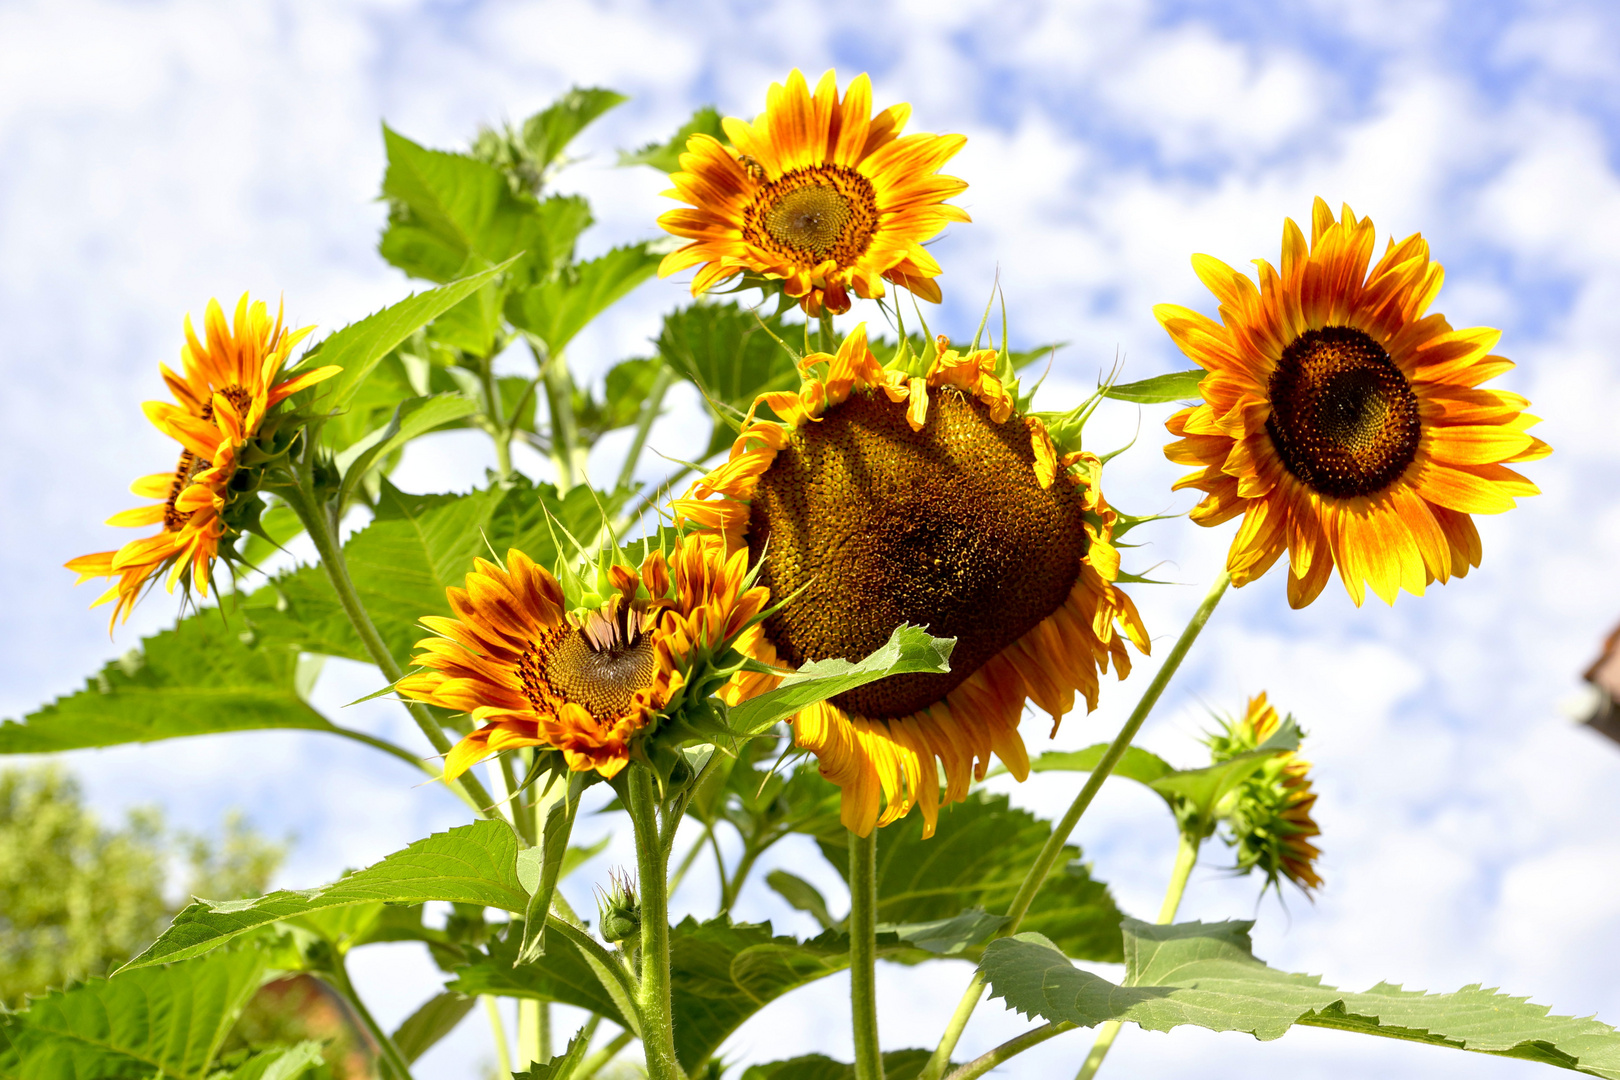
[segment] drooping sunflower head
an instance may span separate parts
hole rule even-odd
[[[764,113],[752,124],[730,117],[723,121],[730,147],[705,134],[692,135],[669,194],[691,205],[662,215],[660,226],[692,242],[665,257],[659,276],[701,265],[692,282],[693,296],[741,273],[783,281],[783,289],[811,316],[848,311],[851,291],[863,298],[883,297],[887,280],[937,303],[939,265],[921,246],[952,222],[968,222],[967,213],[944,202],[968,185],[937,170],[965,144],[963,136],[900,135],[911,109],[902,103],[873,116],[870,79],[858,75],[840,100],[835,72],[825,73],[812,96],[803,74],[794,69],[785,85],[772,84]]]
[[[116,514],[107,524],[134,527],[161,525],[159,533],[124,544],[119,550],[78,557],[65,565],[79,574],[79,582],[95,577],[112,578],[114,583],[92,606],[116,600],[112,621],[127,617],[146,585],[167,570],[169,591],[182,581],[206,596],[211,565],[221,548],[251,514],[256,483],[243,472],[263,462],[247,449],[274,425],[276,408],[291,395],[339,372],[335,366],[310,369],[278,382],[291,351],[314,327],[285,328],[281,309],[273,322],[263,301],[252,303],[244,293],[229,324],[217,300],[210,300],[205,316],[205,339],[199,340],[187,315],[180,373],[159,365],[175,402],[146,402],[145,413],[155,426],[181,444],[178,462],[172,471],[145,476],[133,482],[131,493],[156,502]]]
[[[420,669],[395,685],[403,695],[470,715],[477,728],[447,755],[445,777],[451,780],[491,754],[528,745],[559,750],[570,769],[612,778],[639,752],[639,739],[657,727],[661,713],[673,707],[690,684],[701,693],[714,654],[725,649],[764,604],[765,590],[746,584],[744,558],[728,556],[717,537],[691,537],[680,541],[671,559],[658,549],[650,550],[637,569],[616,565],[610,570],[617,592],[590,610],[573,607],[558,578],[515,549],[509,552],[504,566],[480,559],[462,587],[446,590],[453,616],[425,616],[421,623],[436,635],[419,642],[413,661]]]
[[[1099,490],[1100,462],[1093,454],[1056,448],[1040,419],[1018,414],[1005,352],[951,349],[941,337],[920,357],[902,348],[887,368],[869,351],[864,325],[847,336],[836,355],[810,354],[801,361],[806,378],[799,391],[761,395],[728,459],[674,503],[676,517],[722,533],[734,550],[746,551],[774,602],[793,599],[739,639],[738,648],[778,670],[828,658],[861,659],[881,646],[901,623],[925,626],[934,636],[956,638],[950,673],[897,675],[800,711],[793,721],[797,744],[817,754],[822,774],[843,788],[843,820],[862,836],[921,805],[931,834],[942,796],[936,762],[944,767],[946,803],[964,798],[973,777],[983,778],[992,752],[1022,779],[1029,763],[1017,727],[1027,699],[1060,720],[1079,692],[1095,708],[1099,671],[1129,672],[1126,637],[1146,652],[1147,638],[1133,604],[1115,584],[1119,558],[1111,542],[1115,516]],[[770,688],[776,676],[746,672],[727,691],[734,702]],[[780,419],[755,418],[766,407]]]
[[[1207,492],[1191,518],[1205,526],[1244,516],[1229,553],[1228,569],[1238,586],[1258,578],[1287,550],[1289,603],[1302,608],[1318,596],[1336,566],[1354,603],[1361,604],[1366,584],[1390,604],[1402,587],[1420,596],[1428,584],[1463,576],[1481,561],[1480,539],[1469,514],[1503,512],[1538,488],[1506,465],[1545,457],[1550,448],[1526,432],[1537,421],[1520,395],[1479,386],[1514,365],[1491,352],[1501,334],[1486,328],[1454,330],[1442,315],[1427,313],[1444,277],[1420,234],[1390,245],[1371,271],[1374,225],[1345,207],[1339,219],[1317,198],[1310,245],[1292,219],[1285,222],[1280,270],[1258,260],[1259,282],[1208,256],[1194,256],[1194,269],[1220,301],[1220,323],[1178,305],[1160,305],[1154,312],[1184,353],[1208,372],[1200,384],[1203,403],[1173,415],[1167,426],[1179,438],[1165,449],[1170,460],[1198,467],[1175,485]]]
[[[1321,832],[1311,816],[1316,798],[1308,775],[1310,763],[1291,750],[1268,757],[1262,766],[1225,800],[1220,810],[1228,832],[1227,841],[1236,851],[1236,871],[1245,874],[1257,869],[1267,878],[1267,887],[1276,887],[1284,877],[1308,895],[1323,884],[1314,864],[1320,853],[1311,840]],[[1263,692],[1250,699],[1244,717],[1238,721],[1221,720],[1222,729],[1207,736],[1213,763],[1217,764],[1254,751],[1269,739],[1283,723]]]

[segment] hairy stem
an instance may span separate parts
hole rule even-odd
[[[483,1003],[491,1026],[497,1061],[497,1075],[500,1080],[511,1080],[512,1066],[508,1041],[503,1020],[500,1014],[497,998],[488,994],[479,996]]]
[[[1221,571],[1125,723],[1046,842],[1021,885],[1009,909],[1007,922],[996,932],[999,937],[1016,933],[1036,894],[1047,879],[1072,831],[1135,737],[1231,583],[1229,572]],[[918,1080],[939,1080],[949,1062],[950,1055],[983,994],[985,979],[976,971],[934,1054]]]
[[[355,989],[348,975],[344,958],[334,950],[333,963],[325,972],[332,985],[351,1006],[377,1045],[386,1066],[399,1080],[411,1080],[409,1064],[388,1033],[383,1030],[369,1011]]]
[[[1198,858],[1201,841],[1184,830],[1181,835],[1175,863],[1157,921],[1161,925],[1173,922],[1184,894],[1189,878]],[[1091,1049],[1075,1080],[1090,1080],[1097,1072],[1118,1035],[1122,1025],[1120,1021],[1110,1020],[1099,1026],[1097,1036]]]
[[[675,1052],[673,1032],[667,885],[667,861],[658,828],[655,778],[649,769],[633,765],[629,770],[625,801],[635,832],[641,904],[641,976],[636,995],[642,1016],[641,1032],[650,1080],[685,1080]]]
[[[675,372],[666,365],[659,372],[641,407],[635,431],[617,480],[617,486],[621,488],[628,487],[632,482],[652,426],[659,416],[663,400],[676,378]]]
[[[336,538],[336,530],[325,508],[315,504],[301,486],[281,493],[304,525],[319,555],[324,570],[344,610],[367,652],[389,683],[397,683],[403,676],[403,672],[374,625],[350,577],[345,558]],[[446,781],[478,812],[486,816],[498,816],[498,810],[481,782],[469,772],[454,781]],[[439,754],[448,753],[453,744],[427,708],[420,703],[410,702],[406,706],[413,719]]]
[[[850,832],[850,860],[849,881],[851,908],[849,920],[852,1010],[855,1057],[855,1080],[883,1080],[883,1066],[878,1033],[877,998],[875,982],[876,886],[876,828],[864,838]]]

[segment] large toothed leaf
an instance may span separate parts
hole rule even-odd
[[[585,326],[604,310],[654,274],[662,257],[643,243],[616,248],[597,258],[566,269],[550,280],[512,295],[506,305],[507,318],[515,325],[542,339],[552,354],[562,351]]]
[[[625,1028],[630,1026],[614,997],[607,991],[584,954],[552,924],[540,935],[545,955],[540,963],[517,965],[523,930],[521,922],[513,924],[504,935],[491,941],[486,952],[475,953],[468,964],[454,968],[456,977],[447,985],[446,990],[468,996],[486,994],[560,1002],[591,1011]]]
[[[667,315],[657,342],[659,353],[672,368],[695,385],[704,396],[715,419],[710,442],[698,461],[726,449],[737,434],[736,420],[749,409],[758,393],[798,388],[801,381],[794,358],[776,339],[803,344],[803,326],[784,323],[779,316],[764,316],[734,303],[700,302]]]
[[[396,658],[403,661],[426,632],[418,624],[423,615],[450,615],[445,588],[462,585],[476,558],[505,557],[509,548],[520,549],[542,566],[551,566],[558,555],[545,515],[549,512],[586,546],[593,543],[601,528],[603,509],[610,515],[623,502],[623,493],[603,494],[580,485],[560,499],[551,485],[480,489],[465,495],[409,495],[384,482],[372,523],[352,536],[343,548],[351,577],[372,619]],[[283,575],[253,593],[242,605],[246,628],[263,641],[370,662],[321,567],[303,567]]]
[[[455,392],[428,396],[411,397],[399,403],[388,424],[360,439],[336,456],[335,463],[343,475],[340,499],[346,501],[349,494],[364,478],[372,467],[383,461],[413,439],[477,412],[479,406],[472,400]]]
[[[679,156],[686,151],[689,138],[695,134],[706,134],[724,143],[728,142],[723,130],[719,113],[711,106],[704,106],[696,111],[691,118],[667,141],[649,143],[634,151],[624,151],[619,154],[619,166],[645,164],[671,174],[679,169]]]
[[[524,146],[535,168],[542,171],[557,161],[571,141],[593,121],[609,110],[629,100],[626,96],[610,89],[573,87],[545,109],[529,117],[522,125],[521,134]]]
[[[434,996],[403,1021],[391,1038],[408,1062],[413,1062],[457,1027],[475,1005],[476,998],[445,992]]]
[[[321,888],[300,891],[282,890],[255,899],[234,901],[196,901],[184,908],[155,943],[126,966],[125,971],[202,955],[240,935],[274,922],[350,905],[439,901],[467,903],[522,913],[530,896],[519,877],[517,837],[505,822],[483,820],[423,839],[371,866]]]
[[[1131,383],[1113,385],[1104,392],[1105,396],[1113,399],[1142,404],[1153,404],[1183,401],[1201,401],[1199,385],[1207,373],[1201,369],[1191,369],[1161,375]]]
[[[471,265],[523,258],[513,272],[524,281],[543,280],[570,259],[579,232],[591,222],[588,207],[578,196],[556,197],[542,201],[513,189],[500,169],[468,155],[428,149],[385,127],[384,136],[388,162],[382,190],[390,205],[390,220],[378,246],[383,257],[411,276],[445,282]]]
[[[342,371],[316,386],[312,392],[318,411],[326,412],[343,408],[376,365],[411,334],[506,270],[510,263],[502,263],[400,301],[338,331],[322,341],[303,366],[340,366]]]
[[[24,1080],[66,1078],[193,1080],[205,1076],[220,1046],[249,997],[256,991],[265,973],[266,953],[256,949],[245,949],[164,967],[134,972],[110,979],[99,978],[29,1002],[24,1010],[0,1016],[0,1077]]]
[[[280,728],[332,731],[334,727],[304,699],[311,667],[301,667],[297,650],[281,646],[249,647],[240,638],[246,628],[241,618],[228,625],[217,610],[210,609],[181,621],[175,628],[157,634],[89,679],[85,688],[27,715],[22,721],[0,723],[0,754],[39,753],[149,741],[209,733]]]
[[[1051,824],[1011,805],[1007,796],[978,790],[963,802],[941,809],[935,835],[925,840],[920,812],[878,831],[878,919],[888,930],[906,926],[906,935],[916,944],[935,952],[973,956],[1000,924],[1023,879],[1051,833]],[[1058,941],[1069,955],[1098,962],[1122,959],[1119,925],[1122,916],[1104,884],[1092,878],[1077,846],[1065,846],[1056,871],[1037,895],[1023,925]],[[826,858],[841,869],[848,865],[847,833],[834,815],[811,824]]]
[[[752,1065],[741,1074],[740,1080],[855,1080],[855,1066],[817,1053],[781,1061]],[[924,1049],[904,1049],[882,1053],[884,1080],[916,1080],[931,1058],[931,1052]]]
[[[738,705],[729,711],[730,728],[740,736],[760,735],[810,705],[892,675],[911,673],[947,673],[955,638],[934,638],[921,628],[904,624],[897,626],[885,644],[858,663],[836,658],[804,664],[794,674],[787,676],[777,688]]]
[[[1473,985],[1453,993],[1425,994],[1383,982],[1363,993],[1351,993],[1323,984],[1318,976],[1280,972],[1253,957],[1248,932],[1252,922],[1193,923],[1159,926],[1126,919],[1123,924],[1126,946],[1126,980],[1121,986],[1074,967],[1061,950],[1039,934],[1023,933],[990,944],[980,964],[993,992],[1021,1013],[1089,1027],[1108,1020],[1131,1021],[1149,1030],[1166,1031],[1182,1025],[1249,1033],[1262,1040],[1278,1038],[1295,1024],[1331,1028],[1544,1062],[1600,1077],[1620,1078],[1620,1032],[1595,1020],[1553,1016],[1546,1007]]]

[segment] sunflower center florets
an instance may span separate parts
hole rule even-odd
[[[1417,397],[1385,349],[1360,330],[1348,327],[1326,327],[1306,332],[1287,347],[1268,384],[1272,410],[1266,428],[1283,463],[1294,476],[1321,494],[1341,499],[1374,494],[1399,478],[1415,457],[1422,432]]]
[[[582,627],[568,624],[544,633],[520,658],[517,669],[524,693],[538,712],[554,714],[567,702],[578,704],[599,721],[608,722],[628,714],[636,705],[636,693],[650,686],[658,668],[652,635],[642,632],[640,614],[628,612],[622,620],[612,613],[587,617]]]
[[[901,622],[925,626],[934,636],[958,638],[948,674],[897,675],[835,697],[834,705],[876,720],[907,716],[928,708],[1063,604],[1078,576],[1087,547],[1081,492],[1062,479],[1043,489],[1036,476],[1028,428],[1021,422],[994,423],[986,405],[953,389],[931,389],[926,426],[914,432],[905,420],[905,408],[861,389],[818,421],[797,427],[760,480],[751,503],[747,540],[754,561],[764,557],[760,580],[777,597],[803,593],[764,625],[780,657],[792,665],[834,657],[858,660],[879,648]]]
[[[839,166],[823,165],[794,170],[760,188],[744,212],[744,237],[749,241],[796,262],[813,265],[831,259],[841,266],[852,265],[865,253],[880,219],[871,182],[856,171]]]
[[[181,512],[176,509],[176,503],[181,494],[197,475],[211,467],[211,462],[197,457],[191,450],[187,449],[181,453],[165,504],[164,523],[166,531],[179,531],[192,516],[192,512]]]

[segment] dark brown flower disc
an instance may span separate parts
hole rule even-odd
[[[911,674],[888,678],[833,698],[838,708],[874,719],[903,717],[927,708],[1062,605],[1076,580],[1089,543],[1083,529],[1082,492],[1061,477],[1044,490],[1036,477],[1029,430],[1020,420],[993,423],[986,405],[953,389],[931,389],[926,425],[915,433],[907,423],[905,406],[866,390],[854,390],[845,402],[790,430],[787,444],[760,479],[751,504],[747,539],[754,562],[765,556],[760,581],[779,599],[806,590],[764,625],[768,637],[788,666],[832,657],[859,660],[883,645],[902,622],[925,626],[933,636],[957,638],[949,674]]]
[[[1417,396],[1386,351],[1363,332],[1350,327],[1326,327],[1306,332],[1287,346],[1269,382],[1272,413],[1266,424],[1274,446],[1289,472],[1318,492],[1338,499],[1375,494],[1400,477],[1415,456],[1422,433]]]

